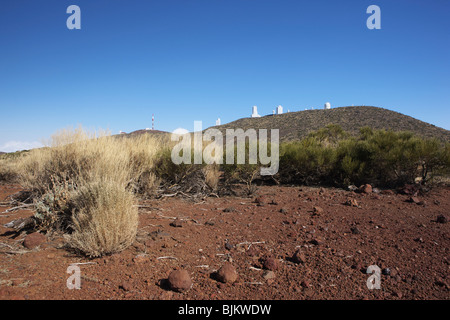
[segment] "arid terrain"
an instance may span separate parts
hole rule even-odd
[[[362,127],[368,126],[375,130],[379,129],[399,131],[408,131],[412,132],[418,136],[429,138],[436,138],[442,141],[450,141],[450,132],[444,129],[400,113],[379,107],[361,106],[350,106],[335,108],[329,110],[321,109],[290,112],[279,115],[267,115],[260,118],[242,118],[226,124],[215,127],[223,131],[230,129],[242,128],[244,130],[251,129],[279,129],[280,141],[288,141],[302,139],[312,132],[320,129],[330,124],[338,125],[351,134],[357,135]]]
[[[430,192],[413,197],[388,190],[365,193],[357,193],[341,189],[263,186],[253,198],[223,197],[210,197],[196,203],[188,199],[169,197],[141,202],[139,206],[139,225],[137,239],[133,245],[121,253],[92,260],[64,249],[64,239],[56,234],[47,236],[42,243],[31,237],[24,247],[24,240],[31,236],[16,233],[3,225],[13,220],[31,216],[33,211],[21,210],[4,213],[9,207],[0,207],[0,224],[0,299],[150,299],[161,300],[282,299],[450,299],[449,258],[450,237],[449,230],[450,188],[434,188]],[[192,286],[188,291],[178,292],[170,290],[167,284],[168,275],[175,269],[186,269],[192,281]],[[228,261],[235,267],[238,274],[237,280],[233,284],[218,282],[215,272]],[[369,265],[378,265],[383,271],[380,290],[368,290],[366,283],[369,276],[365,271]],[[81,289],[68,290],[66,283],[69,276],[66,269],[74,263],[81,263]],[[0,185],[0,203],[22,189],[17,185]],[[292,258],[297,249],[301,251],[296,260]]]

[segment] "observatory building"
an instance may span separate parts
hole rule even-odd
[[[257,106],[253,106],[252,109],[252,113],[251,117],[253,118],[257,117],[261,117],[260,116],[257,111]]]
[[[326,102],[324,106],[324,109],[331,109],[331,104],[328,102]]]
[[[276,109],[276,114],[283,114],[283,108],[280,104]]]

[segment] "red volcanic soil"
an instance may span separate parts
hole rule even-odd
[[[186,199],[170,198],[141,202],[138,237],[133,245],[122,253],[91,260],[64,250],[64,239],[60,236],[47,236],[47,241],[31,250],[24,247],[25,234],[17,234],[2,225],[12,220],[32,215],[33,211],[18,211],[0,214],[0,299],[172,299],[176,300],[231,299],[449,299],[449,224],[440,215],[449,218],[450,188],[434,189],[429,193],[416,199],[419,204],[407,201],[410,197],[392,193],[362,194],[336,189],[285,187],[261,187],[255,198],[208,198],[198,204]],[[176,269],[185,269],[193,285],[186,290],[172,290],[168,282],[169,274]],[[70,275],[66,270],[72,263],[88,263],[78,265],[81,271],[81,289],[68,290],[66,283]],[[369,290],[366,284],[369,275],[365,272],[369,265],[376,265],[382,269],[380,290]],[[0,186],[0,201],[21,189],[16,186]],[[228,280],[220,283],[216,273],[224,264],[231,265],[224,269]],[[190,285],[189,279],[179,278],[178,282]],[[9,207],[2,206],[0,212],[4,212]]]

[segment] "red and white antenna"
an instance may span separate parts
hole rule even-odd
[[[154,114],[152,114],[152,130],[154,130]]]

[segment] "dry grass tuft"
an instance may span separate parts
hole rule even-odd
[[[6,154],[0,154],[0,183],[4,182],[5,183],[17,183],[19,178],[18,173],[17,159],[24,156],[27,152],[21,151],[23,152],[18,152]]]
[[[157,187],[158,181],[153,173],[156,155],[161,147],[160,141],[147,135],[126,139],[111,136],[103,132],[99,134],[91,134],[79,128],[74,130],[63,130],[53,136],[49,144],[51,147],[32,150],[29,155],[18,160],[18,165],[21,181],[23,186],[39,194],[44,194],[55,182],[62,184],[67,182],[75,187],[90,182],[101,181],[107,178],[111,178],[119,185],[133,192],[150,192]]]
[[[0,159],[0,182],[13,182],[17,178],[13,163],[12,162],[4,159]]]
[[[122,187],[118,185],[113,181],[95,181],[87,184],[79,188],[74,196],[72,201],[77,210],[72,219],[74,233],[66,236],[67,243],[71,247],[90,257],[97,257],[122,251],[132,244],[135,239],[138,223],[138,211],[135,202],[135,198],[131,193],[124,191]]]
[[[87,133],[82,127],[74,130],[63,130],[53,136],[48,147],[34,150],[16,161],[22,185],[36,195],[36,211],[35,218],[39,229],[47,231],[58,230],[67,233],[68,244],[73,248],[89,256],[94,257],[121,251],[133,242],[137,228],[137,214],[135,194],[149,194],[155,191],[159,183],[154,168],[162,142],[148,135],[142,135],[130,138],[114,137],[105,132],[98,134]]]

